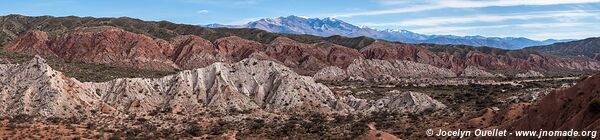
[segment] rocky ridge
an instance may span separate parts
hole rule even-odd
[[[518,100],[525,100],[525,102],[518,102],[509,104],[501,108],[495,107],[483,109],[471,116],[468,116],[458,123],[449,128],[486,129],[505,129],[510,131],[527,130],[556,130],[567,131],[571,130],[580,131],[599,131],[600,115],[600,97],[598,83],[600,83],[600,73],[589,77],[585,77],[575,85],[570,87],[565,87],[554,90],[547,93],[529,93],[520,97],[509,97]],[[526,139],[532,137],[507,137],[511,139]],[[549,136],[541,138],[551,138]]]
[[[383,59],[395,65],[422,67],[427,70],[438,71],[432,76],[447,77],[463,76],[468,77],[493,77],[514,76],[519,73],[525,73],[533,70],[542,74],[557,70],[576,71],[594,71],[600,69],[600,63],[594,60],[570,58],[564,58],[533,53],[522,53],[512,54],[503,50],[492,50],[506,53],[491,53],[485,48],[474,49],[467,47],[456,50],[447,50],[420,44],[407,44],[386,42],[378,40],[363,48],[357,49],[347,47],[324,41],[310,44],[299,42],[286,37],[278,37],[267,43],[261,43],[234,36],[224,37],[212,41],[193,35],[181,35],[165,40],[131,32],[113,26],[98,26],[94,27],[82,27],[49,36],[46,32],[33,30],[23,34],[6,45],[4,49],[13,52],[29,55],[40,55],[46,57],[57,57],[70,61],[77,61],[165,71],[177,71],[183,69],[192,69],[204,67],[216,62],[232,63],[247,58],[254,58],[262,60],[271,60],[291,68],[296,72],[302,75],[313,75],[324,68],[331,66],[347,69],[359,58],[378,63],[370,63],[360,64],[364,67],[383,67],[377,65],[388,65]],[[429,72],[417,73],[409,71],[402,71],[398,77],[417,77]],[[449,69],[453,74],[446,73],[444,69]],[[403,65],[396,61],[402,61]],[[388,72],[398,74],[398,72]]]
[[[462,46],[427,45],[421,46],[410,44],[404,44],[392,43],[381,41],[376,41],[359,51],[368,59],[399,60],[406,60],[433,65],[433,66],[450,69],[458,75],[462,74],[467,67],[476,67],[489,72],[504,71],[511,71],[515,73],[525,72],[530,70],[543,71],[550,71],[554,69],[585,70],[598,70],[600,67],[600,62],[596,61],[591,61],[587,59],[580,59],[562,58],[553,56],[549,56],[528,52],[514,52],[490,48],[485,48]],[[512,72],[503,72],[504,76]]]
[[[379,60],[375,59],[371,60],[359,59],[355,59],[345,70],[335,66],[325,68],[318,72],[314,75],[315,79],[322,80],[332,80],[336,81],[349,79],[350,77],[363,78],[368,80],[387,81],[393,81],[397,78],[433,78],[437,77],[439,78],[456,77],[457,75],[448,69],[440,68],[426,64],[418,63],[410,61],[402,60]]]
[[[407,91],[409,92],[402,92],[395,90],[385,93],[390,95],[377,100],[372,100],[358,99],[353,96],[349,96],[341,99],[349,105],[360,110],[365,110],[370,112],[383,110],[388,111],[406,113],[418,113],[426,111],[433,111],[440,110],[445,108],[447,106],[423,93]]]
[[[443,109],[444,105],[421,93],[401,93],[375,101],[360,99],[355,100],[365,103],[369,102],[369,110],[363,106],[354,106],[343,97],[336,95],[324,85],[317,83],[310,77],[298,75],[289,68],[271,61],[263,61],[255,59],[245,59],[239,62],[230,64],[224,63],[215,63],[203,68],[181,71],[176,74],[160,78],[123,78],[100,83],[91,82],[81,83],[75,79],[64,76],[61,72],[55,71],[46,64],[43,58],[37,56],[32,60],[23,64],[10,64],[0,65],[2,77],[2,89],[0,96],[4,99],[0,104],[2,116],[24,114],[33,116],[54,117],[87,117],[97,112],[110,115],[144,115],[159,112],[186,114],[207,110],[224,112],[233,111],[264,111],[272,113],[312,112],[327,113],[356,113],[383,110],[389,110],[408,113],[420,112],[427,109]]]
[[[502,127],[514,130],[536,130],[540,129],[547,130],[568,130],[572,129],[577,130],[591,130],[600,131],[600,98],[598,83],[600,83],[600,75],[596,74],[578,83],[575,86],[565,89],[554,91],[545,96],[535,105],[524,111],[524,116],[510,123],[501,124]]]
[[[124,79],[119,79],[103,83],[91,83],[98,93],[103,96],[104,101],[118,110],[123,112],[134,113],[148,113],[156,109],[162,109],[167,108],[174,113],[179,112],[192,112],[204,108],[221,111],[238,110],[242,111],[247,110],[261,109],[270,112],[286,112],[299,110],[321,112],[343,111],[350,108],[337,104],[337,99],[326,86],[315,83],[310,77],[300,76],[284,66],[268,61],[259,61],[255,59],[246,59],[235,64],[216,63],[204,68],[182,71],[174,75],[156,79],[144,79],[140,78]]]
[[[1,85],[0,98],[2,98],[0,105],[0,114],[7,115],[18,115],[22,114],[35,116],[74,117],[83,117],[90,114],[90,110],[97,108],[101,104],[99,96],[93,93],[91,89],[75,79],[67,77],[60,72],[54,70],[44,62],[46,61],[39,57],[35,57],[34,59],[24,64],[8,64],[0,65],[0,79]]]

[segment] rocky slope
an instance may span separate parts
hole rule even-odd
[[[239,61],[243,59],[253,57],[251,58],[264,59],[269,59],[267,55],[264,53],[267,49],[266,45],[254,41],[248,40],[235,36],[230,36],[222,38],[216,40],[214,44],[216,50],[219,50],[221,56],[225,57],[227,61],[228,60],[235,62]]]
[[[160,52],[161,47],[150,37],[125,31],[117,28],[105,26],[98,26],[100,27],[79,28],[57,37],[50,41],[50,47],[55,54],[66,60],[79,61],[90,63],[110,64],[112,65],[127,66],[146,69],[169,70],[177,68],[177,66],[171,62],[162,54]]]
[[[264,111],[274,113],[291,113],[308,112],[331,113],[355,113],[388,110],[410,113],[432,110],[443,109],[444,105],[421,93],[394,93],[396,95],[377,100],[354,99],[369,106],[353,106],[344,97],[336,95],[324,85],[317,83],[310,77],[298,75],[289,68],[271,61],[264,61],[253,59],[245,59],[239,62],[230,64],[222,63],[215,63],[203,68],[181,71],[176,74],[160,78],[123,78],[100,83],[91,82],[81,83],[75,79],[64,76],[61,72],[55,71],[46,64],[43,58],[37,56],[32,60],[23,64],[10,64],[0,65],[1,83],[0,97],[4,100],[0,103],[0,116],[9,116],[21,114],[34,116],[67,118],[72,117],[88,117],[92,114],[98,112],[111,115],[146,115],[155,112],[186,114],[191,114],[208,110],[221,112],[238,111]]]
[[[513,51],[483,47],[477,47],[454,45],[412,44],[393,43],[364,37],[350,39],[339,36],[334,36],[325,38],[303,35],[283,35],[240,29],[212,29],[161,22],[147,22],[125,18],[113,19],[105,19],[66,17],[59,18],[49,17],[33,17],[9,16],[2,19],[14,22],[2,23],[6,25],[22,27],[7,31],[20,37],[10,37],[3,49],[8,51],[30,55],[40,55],[48,57],[57,57],[70,61],[79,61],[89,63],[114,65],[128,67],[166,71],[177,71],[181,69],[191,69],[204,67],[216,62],[223,62],[232,63],[247,58],[254,58],[262,60],[271,60],[291,68],[296,72],[302,75],[313,75],[323,68],[334,66],[345,69],[353,63],[355,59],[373,59],[390,61],[403,60],[429,65],[442,69],[450,69],[456,76],[480,76],[489,77],[493,75],[514,76],[519,73],[525,73],[533,71],[546,75],[553,72],[559,74],[600,70],[600,63],[596,60],[580,58],[569,58],[546,55],[524,50]],[[46,25],[59,28],[43,28],[39,30],[24,30],[41,24],[41,22],[26,23],[31,20],[49,20]],[[424,73],[407,73],[397,77],[415,77]],[[443,73],[444,77],[455,77]],[[360,65],[364,67],[379,67],[373,66]],[[70,23],[74,19],[78,24]],[[376,63],[365,63],[369,65]]]
[[[324,80],[334,80],[336,81],[349,79],[351,77],[361,79],[380,81],[396,81],[393,79],[400,78],[439,78],[456,77],[455,73],[448,69],[440,68],[430,65],[404,60],[375,60],[355,59],[345,70],[335,66],[328,67],[321,70],[314,75],[315,79]]]
[[[600,38],[597,37],[593,38],[589,38],[581,40],[554,44],[550,45],[540,46],[528,47],[524,50],[529,50],[536,51],[547,54],[562,56],[583,57],[592,58],[590,59],[600,60],[600,50],[598,46],[600,46]]]
[[[83,117],[90,115],[90,111],[96,108],[101,104],[99,96],[95,94],[91,89],[75,79],[67,77],[60,72],[54,70],[44,62],[46,61],[39,57],[35,57],[34,59],[24,64],[19,64],[15,65],[11,64],[0,65],[0,78],[1,86],[0,97],[2,100],[0,103],[0,113],[4,116],[19,115],[21,114],[34,116],[53,117]]]
[[[497,128],[511,131],[526,130],[524,131],[541,130],[554,130],[567,131],[571,130],[578,131],[600,131],[600,97],[598,83],[600,83],[600,73],[589,77],[587,77],[571,87],[560,88],[556,90],[552,91],[545,95],[538,95],[541,93],[530,94],[529,97],[524,96],[524,100],[531,100],[531,101],[512,103],[500,108],[494,107],[484,109],[470,116],[464,118],[449,128],[478,129],[484,128],[491,129]],[[527,139],[531,137],[508,137],[512,139]],[[537,96],[543,96],[539,99],[535,99]],[[585,139],[590,136],[585,137],[576,137]],[[547,136],[541,138],[553,138]]]
[[[190,69],[204,67],[216,62],[220,61],[219,58],[215,57],[216,51],[210,41],[204,39],[197,36],[189,35],[183,36],[178,36],[168,43],[167,42],[163,43],[161,47],[164,49],[163,54],[176,64],[181,67],[185,69]]]
[[[383,110],[387,111],[405,113],[418,113],[426,111],[435,111],[445,109],[447,105],[445,105],[434,99],[433,99],[425,94],[417,92],[402,92],[396,90],[392,91],[386,93],[392,95],[386,96],[380,99],[372,101],[367,100],[363,99],[358,99],[352,96],[347,97],[341,99],[349,105],[360,110],[371,112],[379,111]]]
[[[16,40],[7,45],[4,49],[9,51],[31,55],[39,55],[47,57],[57,56],[68,61],[79,61],[89,63],[107,64],[121,66],[140,68],[145,69],[172,70],[178,67],[159,51],[161,48],[153,39],[147,36],[136,34],[112,27],[104,26],[99,27],[79,28],[61,35],[52,38],[48,38],[47,33],[39,31],[30,31],[25,34]]]
[[[48,33],[37,30],[30,30],[32,31],[27,31],[24,35],[20,36],[5,46],[4,45],[4,49],[9,50],[16,53],[25,54],[38,55],[50,57],[56,57],[56,54],[53,53],[48,44]]]
[[[157,79],[143,79],[139,78],[125,79],[119,79],[103,83],[91,84],[102,97],[103,101],[120,111],[130,113],[148,113],[154,110],[168,108],[172,113],[183,112],[193,112],[203,108],[222,111],[237,110],[251,110],[260,109],[271,112],[313,111],[318,112],[342,111],[349,108],[338,104],[335,96],[326,86],[315,83],[310,77],[300,76],[284,66],[268,61],[260,61],[253,59],[246,59],[234,64],[216,63],[204,68],[182,71],[175,75]]]
[[[463,71],[462,75],[460,76],[469,77],[506,77],[502,74],[494,74],[486,71],[480,68],[473,66],[467,66]]]
[[[555,91],[547,95],[536,105],[524,112],[524,116],[511,123],[503,124],[504,127],[514,130],[537,130],[541,129],[546,130],[568,130],[572,129],[577,130],[591,130],[600,131],[600,93],[598,95],[600,79],[600,75],[597,74],[580,82],[573,87],[566,89]]]
[[[364,48],[358,50],[327,42],[308,44],[303,43],[284,37],[279,37],[267,44],[256,42],[233,36],[217,39],[214,43],[197,36],[192,35],[178,36],[168,41],[160,39],[152,39],[146,36],[125,31],[114,27],[102,26],[96,27],[81,28],[49,39],[43,31],[30,31],[8,44],[4,49],[8,51],[30,55],[40,55],[48,57],[58,57],[70,61],[79,61],[90,63],[106,64],[138,68],[171,71],[175,69],[191,69],[204,67],[216,62],[225,62],[232,63],[247,58],[253,58],[276,61],[290,67],[295,71],[303,75],[312,75],[326,67],[333,66],[346,69],[353,64],[351,71],[356,72],[352,75],[367,78],[374,78],[380,75],[364,75],[368,73],[379,73],[386,70],[381,75],[393,75],[397,77],[417,77],[421,76],[434,77],[478,76],[491,77],[507,74],[498,72],[512,71],[514,73],[523,73],[533,70],[540,72],[556,69],[563,69],[576,71],[593,70],[600,68],[600,64],[596,61],[553,57],[530,53],[525,53],[518,57],[510,54],[502,54],[486,53],[485,50],[467,49],[466,54],[456,53],[456,50],[436,50],[435,45],[433,50],[413,44],[402,44],[376,41]],[[393,68],[400,66],[414,70],[398,70]],[[450,69],[453,74],[442,72],[437,69]],[[356,59],[366,59],[370,62],[377,63],[361,63]],[[369,71],[365,68],[374,68]]]
[[[138,68],[171,71],[175,69],[193,69],[207,66],[215,62],[236,62],[246,58],[254,58],[278,61],[290,67],[303,74],[311,74],[326,66],[333,65],[345,67],[356,58],[361,58],[357,50],[325,42],[313,44],[300,43],[285,37],[279,37],[267,45],[233,36],[217,39],[213,43],[200,37],[192,35],[178,36],[168,41],[160,39],[152,39],[146,36],[125,31],[118,28],[106,26],[95,27],[79,28],[48,40],[45,32],[37,31],[31,31],[7,45],[4,49],[8,51],[30,55],[39,55],[49,57],[57,56],[68,61],[80,61],[88,63],[93,63],[132,67]]]
[[[423,45],[440,58],[438,59],[425,59],[423,62],[438,66],[447,67],[456,72],[462,71],[465,67],[474,66],[490,72],[500,72],[503,74],[508,74],[516,72],[521,73],[531,70],[542,72],[563,71],[573,71],[598,70],[600,62],[589,59],[577,59],[545,55],[536,52],[524,50],[511,51],[499,49],[484,47],[456,46],[434,45]],[[440,59],[443,60],[440,64]]]

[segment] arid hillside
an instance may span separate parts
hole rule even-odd
[[[362,37],[349,38],[340,36],[321,37],[306,35],[275,34],[255,29],[206,28],[193,25],[176,24],[165,21],[145,21],[128,18],[59,17],[43,16],[37,17],[10,15],[0,17],[0,111],[0,138],[15,139],[224,139],[421,139],[432,138],[424,135],[427,129],[450,128],[463,129],[490,128],[559,130],[568,128],[597,131],[600,103],[597,85],[600,81],[600,75],[584,78],[600,70],[600,61],[590,56],[585,57],[563,56],[531,49],[513,50],[457,45],[423,44],[409,44]]]
[[[455,45],[409,44],[397,43],[360,37],[356,38],[347,38],[335,36],[325,38],[311,36],[274,34],[253,29],[209,29],[197,26],[177,24],[166,22],[150,22],[127,18],[32,17],[12,15],[2,17],[4,45],[5,51],[28,55],[38,55],[48,58],[57,58],[70,62],[77,62],[162,71],[175,71],[205,67],[215,62],[233,63],[246,58],[254,58],[262,60],[271,60],[284,65],[303,75],[331,74],[323,68],[347,70],[349,66],[361,66],[347,71],[362,72],[362,74],[354,74],[328,79],[343,79],[347,77],[360,77],[368,80],[384,77],[404,78],[416,74],[405,70],[416,67],[412,64],[404,66],[396,65],[394,61],[410,61],[426,69],[440,69],[444,71],[450,70],[452,74],[431,71],[433,76],[448,77],[514,77],[563,76],[593,72],[600,69],[600,64],[597,60],[585,58],[562,57],[523,50],[505,50],[492,48]],[[400,72],[371,73],[377,71],[387,71],[390,67]],[[371,63],[361,63],[363,59]],[[393,73],[408,73],[398,75]],[[345,75],[339,73],[334,75]]]

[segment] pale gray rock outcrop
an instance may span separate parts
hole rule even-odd
[[[441,68],[426,64],[403,60],[379,60],[373,59],[369,60],[365,59],[356,59],[344,70],[337,67],[327,67],[317,72],[313,77],[319,80],[345,80],[351,77],[361,77],[369,80],[384,81],[391,81],[398,78],[433,78],[456,77],[457,75],[449,69]]]
[[[160,78],[125,78],[99,83],[92,82],[82,83],[50,68],[41,57],[36,57],[29,62],[19,65],[5,64],[0,66],[0,99],[0,116],[6,116],[22,114],[49,117],[82,117],[98,111],[109,114],[131,114],[142,115],[156,111],[187,114],[205,110],[223,111],[262,110],[275,113],[302,112],[318,112],[325,113],[352,110],[349,106],[338,101],[337,97],[324,85],[317,83],[310,77],[298,75],[289,68],[271,61],[261,61],[254,59],[246,59],[234,64],[216,63],[204,68],[182,71],[176,74]]]
[[[396,90],[390,92],[397,95],[393,95],[385,97],[376,101],[375,107],[381,109],[407,113],[417,113],[429,110],[433,111],[441,109],[446,108],[446,106],[440,102],[430,97],[425,94],[417,92],[404,92],[402,93]]]
[[[467,77],[505,77],[504,75],[500,74],[494,74],[486,71],[480,68],[478,68],[473,66],[469,66],[464,69],[462,75],[460,76]]]
[[[0,116],[5,115],[25,115],[51,117],[79,117],[90,114],[89,111],[95,109],[100,104],[99,100],[99,96],[95,95],[90,89],[75,79],[67,77],[60,72],[54,70],[44,62],[46,61],[38,56],[28,62],[21,64],[8,64],[0,65]]]
[[[215,63],[204,68],[181,71],[176,74],[159,78],[122,78],[100,83],[90,82],[82,83],[75,79],[66,76],[48,66],[42,58],[36,56],[33,60],[22,64],[0,64],[0,116],[10,116],[22,114],[46,117],[59,117],[64,118],[93,116],[97,113],[112,115],[147,115],[157,111],[161,112],[183,114],[191,114],[206,110],[219,111],[230,111],[261,110],[273,113],[294,113],[301,112],[340,113],[365,112],[381,110],[387,110],[414,113],[430,109],[436,110],[445,107],[425,94],[415,93],[398,93],[382,99],[369,101],[352,97],[344,97],[336,96],[327,86],[315,82],[312,77],[302,76],[294,72],[289,68],[271,61],[264,61],[253,59],[245,59],[237,63]]]
[[[326,67],[320,70],[316,73],[313,76],[313,78],[320,80],[333,81],[340,80],[344,80],[340,78],[344,78],[344,79],[348,78],[345,70],[340,68],[336,66],[328,66],[330,67]]]
[[[521,73],[514,75],[517,77],[522,78],[537,77],[543,77],[545,76],[541,73],[536,71],[530,70],[529,71],[525,73]]]
[[[419,63],[410,61],[400,60],[377,60],[355,59],[352,64],[348,66],[346,70],[348,74],[354,76],[358,76],[369,79],[368,77],[377,77],[383,75],[389,75],[396,78],[405,77],[456,77],[455,73],[448,69],[440,68],[427,64]]]
[[[174,112],[186,112],[204,108],[221,111],[262,109],[266,111],[273,112],[309,111],[321,112],[342,111],[347,108],[336,104],[337,100],[333,93],[324,85],[316,83],[311,77],[302,76],[295,73],[289,68],[271,61],[261,61],[254,59],[246,59],[232,64],[216,63],[204,68],[183,71],[173,75],[161,78],[153,79],[132,78],[128,79],[119,79],[103,83],[91,84],[102,97],[103,101],[121,111],[128,112],[148,112],[157,108],[169,108]]]
[[[447,107],[447,106],[423,93],[415,92],[407,91],[409,92],[402,92],[396,90],[385,93],[389,95],[382,98],[375,100],[360,99],[353,96],[344,97],[340,99],[348,105],[352,107],[357,111],[366,113],[376,111],[389,111],[403,113],[420,113],[426,111],[434,111],[443,109]]]

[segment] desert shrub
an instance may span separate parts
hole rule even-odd
[[[32,118],[32,117],[26,114],[21,114],[14,116],[11,121],[20,122],[29,122]]]
[[[337,125],[346,124],[354,121],[355,119],[356,118],[352,115],[337,115],[333,116],[334,119],[333,123]]]
[[[271,135],[277,137],[287,136],[294,133],[301,133],[301,129],[300,131],[297,127],[298,124],[302,124],[303,122],[299,119],[294,116],[288,120],[278,128],[277,127],[277,131],[274,131],[276,132],[271,134]]]
[[[116,134],[113,134],[110,138],[109,136],[108,140],[121,140],[121,136],[115,133]]]
[[[188,123],[189,127],[189,128],[185,130],[185,134],[189,136],[196,137],[202,136],[203,135],[202,130],[196,123]]]
[[[494,100],[493,98],[489,96],[485,96],[485,97],[482,98],[484,99],[476,100],[475,102],[477,106],[477,107],[482,108],[484,108],[492,106],[494,104]]]
[[[322,135],[329,130],[328,129],[326,126],[327,125],[327,121],[324,115],[321,115],[323,114],[312,112],[314,113],[309,114],[310,118],[310,122],[306,122],[302,123],[305,130],[307,130],[308,133],[316,133],[320,135]]]
[[[367,125],[365,123],[357,122],[359,123],[354,123],[351,127],[350,132],[351,130],[351,137],[355,138],[365,133],[368,129]]]
[[[13,130],[15,130],[17,126],[16,125],[15,123],[11,122],[9,122],[8,127],[8,129],[12,131]]]
[[[63,120],[61,118],[57,117],[50,117],[46,119],[46,121],[52,123],[56,124],[61,122]]]
[[[168,128],[166,129],[161,129],[160,134],[159,132],[158,137],[172,137],[174,133],[175,134],[176,133],[174,129],[172,128]]]
[[[249,109],[243,110],[235,108],[230,108],[228,112],[229,115],[237,115],[244,114],[248,114],[252,113],[252,110]]]
[[[223,125],[217,125],[219,126],[215,126],[211,129],[210,130],[210,134],[213,135],[220,135],[226,132],[226,130]]]
[[[265,126],[265,121],[261,119],[253,119],[252,121],[248,121],[248,124],[247,124],[250,130],[254,131],[258,130],[263,127]]]
[[[589,105],[589,111],[593,113],[600,113],[600,100],[598,99],[594,99],[594,101],[593,99]]]

